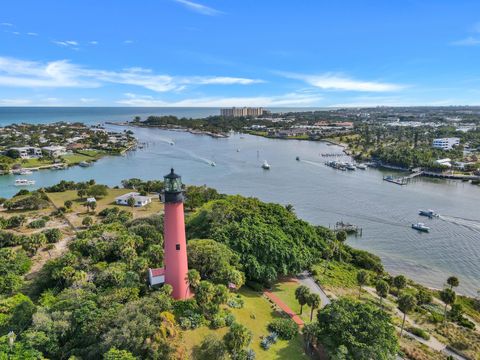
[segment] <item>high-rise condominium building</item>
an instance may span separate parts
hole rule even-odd
[[[223,108],[220,110],[221,114],[221,116],[230,117],[255,116],[261,116],[263,113],[263,108],[259,107],[244,107],[236,108],[238,107],[233,107],[231,108]]]

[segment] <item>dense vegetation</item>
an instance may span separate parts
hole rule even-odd
[[[195,212],[187,223],[188,235],[192,238],[209,238],[226,245],[238,254],[248,280],[252,280],[268,284],[273,282],[279,275],[294,274],[308,267],[321,257],[322,251],[326,246],[326,240],[321,236],[321,231],[301,220],[283,206],[276,204],[267,204],[253,198],[245,198],[238,196],[231,196],[226,199],[216,200],[208,203]]]
[[[335,359],[393,359],[398,350],[398,344],[394,327],[389,316],[382,310],[374,306],[346,299],[341,299],[332,302],[319,312],[317,322],[307,326],[305,332],[310,341],[321,343],[329,355]]]
[[[251,117],[234,117],[230,118],[221,116],[212,116],[205,118],[198,119],[186,118],[178,118],[174,116],[149,116],[145,121],[137,121],[136,124],[146,126],[167,127],[172,127],[185,128],[215,133],[224,133],[230,130],[239,131],[243,130],[246,127],[251,125]],[[255,120],[255,124],[274,126],[275,124],[270,121],[264,120]]]

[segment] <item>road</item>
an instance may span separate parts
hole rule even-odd
[[[321,308],[331,303],[330,299],[328,297],[324,291],[314,280],[307,271],[305,271],[297,275],[297,278],[300,284],[301,284],[308,287],[312,293],[315,293],[319,295],[321,299]]]

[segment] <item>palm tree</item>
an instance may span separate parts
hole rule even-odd
[[[309,288],[303,285],[300,285],[295,291],[295,297],[297,301],[298,301],[301,307],[300,310],[300,314],[302,314],[303,310],[303,304],[304,306],[307,302],[307,297],[309,296],[310,292]]]
[[[323,273],[326,274],[329,260],[333,257],[333,252],[331,248],[330,247],[326,247],[324,250],[323,254],[324,260],[324,269]]]
[[[459,285],[459,280],[458,278],[454,276],[450,276],[447,280],[447,284],[450,285],[450,289],[453,290],[453,287],[458,287]]]
[[[400,337],[402,337],[406,316],[406,314],[413,310],[415,308],[416,304],[416,299],[413,295],[409,294],[405,294],[401,296],[400,296],[398,300],[398,306],[399,310],[403,312],[403,319],[401,329]]]
[[[389,290],[389,286],[387,282],[383,280],[379,280],[376,285],[376,291],[378,295],[380,298],[380,305],[383,307],[382,303],[384,298],[385,298],[388,296]]]
[[[346,232],[342,230],[343,231],[338,231],[336,235],[336,249],[338,253],[340,262],[342,261],[341,253],[341,249],[343,245],[347,238],[347,234]]]
[[[368,282],[369,274],[364,270],[362,270],[357,273],[357,282],[359,286],[359,292],[358,296],[359,298],[361,297],[362,287],[364,285]]]
[[[315,293],[312,293],[308,295],[307,300],[307,304],[311,307],[310,320],[312,322],[314,309],[316,309],[320,307],[321,303],[321,299],[319,295]]]
[[[450,289],[447,288],[440,292],[440,296],[441,300],[445,303],[444,312],[444,322],[446,321],[447,307],[448,305],[452,305],[455,303],[456,297],[456,293],[451,289]]]

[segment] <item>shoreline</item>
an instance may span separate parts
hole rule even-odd
[[[230,136],[226,133],[216,133],[209,131],[195,129],[191,128],[173,127],[169,126],[147,125],[143,125],[135,123],[130,122],[105,122],[105,124],[117,126],[139,127],[140,128],[155,128],[164,130],[173,131],[188,132],[195,135],[206,135],[215,138],[227,138]]]

